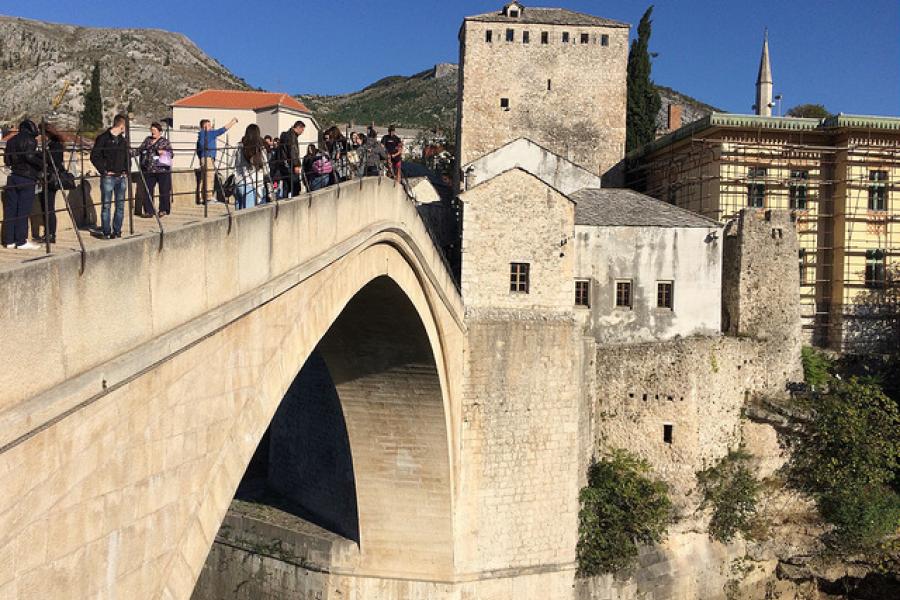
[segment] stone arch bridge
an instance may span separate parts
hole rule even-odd
[[[163,249],[153,236],[141,236],[89,251],[86,271],[80,275],[78,254],[57,255],[0,272],[0,349],[4,358],[0,383],[0,598],[188,598],[245,469],[291,383],[314,350],[324,360],[339,395],[351,451],[358,519],[359,552],[343,569],[363,577],[434,582],[452,582],[459,537],[454,531],[459,499],[460,395],[465,328],[462,303],[452,279],[413,203],[389,179],[371,178],[237,214],[232,221],[214,218],[167,232]]]

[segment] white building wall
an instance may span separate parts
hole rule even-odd
[[[721,330],[721,289],[722,257],[721,228],[611,227],[578,225],[575,230],[575,278],[590,280],[590,309],[580,307],[576,312],[599,343],[632,343],[671,339],[677,336],[718,334]],[[657,308],[657,282],[671,281],[674,285],[673,310]],[[632,308],[615,307],[616,281],[632,281]]]

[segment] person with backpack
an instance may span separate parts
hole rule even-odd
[[[3,202],[3,246],[9,249],[37,249],[41,247],[27,240],[28,222],[35,196],[37,182],[43,175],[43,159],[37,147],[38,127],[32,120],[26,119],[20,124],[18,133],[7,142],[4,155],[4,164],[10,168],[10,174],[7,180]]]
[[[235,150],[233,167],[235,176],[235,208],[239,210],[252,207],[265,201],[267,194],[267,185],[269,178],[268,156],[266,143],[261,136],[259,127],[255,124],[249,124],[245,130],[245,134]]]
[[[127,125],[127,117],[121,113],[114,116],[113,125],[97,137],[90,154],[90,161],[101,176],[101,229],[98,235],[103,239],[112,239],[120,237],[125,213],[125,198],[129,172],[130,152],[124,135]],[[111,206],[115,198],[115,210],[111,224]]]
[[[200,128],[198,135],[196,151],[197,156],[200,161],[201,189],[201,199],[203,203],[214,202],[216,168],[215,164],[217,155],[217,139],[238,122],[238,118],[232,118],[224,127],[212,130],[212,122],[208,119],[202,119],[199,124]]]
[[[360,165],[363,176],[379,176],[385,161],[388,160],[388,155],[384,147],[378,140],[376,131],[371,127],[363,145],[359,151],[360,159]]]
[[[311,192],[321,189],[330,185],[333,171],[333,165],[327,152],[319,151],[315,144],[310,144],[306,155],[303,162],[304,172],[307,182],[307,189]]]
[[[146,185],[144,201],[144,208],[142,216],[151,217],[156,211],[154,207],[153,198],[157,185],[159,186],[159,217],[167,216],[171,211],[172,176],[171,171],[174,154],[172,147],[168,139],[162,137],[162,127],[160,123],[154,121],[150,127],[150,135],[143,141],[138,150],[139,161],[143,179]]]
[[[277,161],[278,168],[276,176],[279,182],[279,189],[282,198],[297,196],[301,190],[301,183],[303,160],[300,153],[299,139],[305,130],[305,123],[301,120],[297,120],[292,127],[280,135],[277,154]]]

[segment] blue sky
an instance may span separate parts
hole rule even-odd
[[[141,2],[98,0],[0,0],[0,13],[89,26],[154,27],[181,32],[252,85],[283,92],[339,93],[353,91],[389,74],[413,74],[439,62],[458,62],[457,33],[463,16],[498,9],[504,1],[466,0],[288,0],[194,0]],[[784,95],[784,110],[799,103],[820,102],[833,112],[900,115],[900,1],[890,0],[656,0],[651,50],[658,53],[652,72],[656,81],[731,112],[749,112],[754,99],[754,87],[763,29],[768,26],[776,93]],[[637,24],[649,0],[536,0],[534,5],[562,7]]]

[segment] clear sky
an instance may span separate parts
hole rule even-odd
[[[152,27],[181,32],[252,85],[275,91],[330,94],[354,91],[382,77],[394,74],[414,74],[438,62],[458,62],[457,32],[464,16],[499,9],[504,0],[215,0],[158,0],[137,2],[101,0],[0,0],[0,13],[87,26]],[[768,27],[776,94],[783,94],[783,109],[805,102],[822,103],[833,112],[900,115],[900,1],[892,0],[656,0],[651,50],[659,54],[652,69],[655,81],[730,112],[750,112],[764,27]],[[637,24],[649,0],[535,0],[534,5],[562,7]]]

